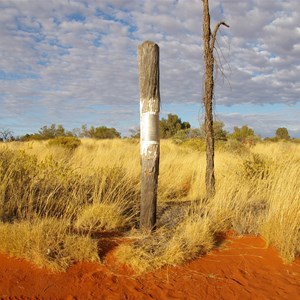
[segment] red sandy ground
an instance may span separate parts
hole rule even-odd
[[[207,255],[182,266],[170,267],[140,276],[136,276],[125,267],[117,264],[113,257],[112,243],[110,246],[103,264],[81,263],[74,265],[65,273],[50,273],[44,270],[38,269],[31,264],[22,260],[11,258],[0,254],[0,299],[107,299],[111,300],[118,299],[210,299],[287,299],[292,300],[300,299],[300,258],[291,265],[284,265],[276,252],[273,248],[266,248],[265,243],[260,237],[239,237],[229,236],[219,249],[213,251]]]

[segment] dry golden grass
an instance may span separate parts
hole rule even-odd
[[[116,146],[111,142],[84,141],[82,146],[71,152],[64,148],[49,146],[47,142],[13,143],[0,144],[0,251],[34,261],[38,265],[57,270],[66,269],[73,261],[83,260],[94,261],[98,256],[96,241],[91,238],[89,233],[93,231],[115,229],[124,226],[132,226],[136,210],[138,195],[138,174],[134,175],[124,161],[124,154],[129,156],[136,145],[128,145],[128,153],[125,152],[127,144],[119,142]],[[59,253],[54,255],[49,244],[57,243],[64,246]],[[121,145],[125,153],[120,152],[115,157],[109,156],[110,149],[119,150]],[[45,231],[45,221],[51,230]],[[10,231],[17,239],[11,238]],[[55,254],[59,249],[55,245]],[[50,255],[46,254],[49,248]]]
[[[163,176],[169,175],[169,182],[166,177],[160,178],[162,186],[168,188],[168,182],[173,186],[182,184],[182,180],[190,174],[190,188],[187,194],[179,194],[178,199],[182,198],[201,201],[195,201],[185,219],[175,227],[172,232],[162,230],[152,236],[144,238],[142,243],[138,242],[131,245],[121,246],[117,253],[120,260],[127,263],[140,272],[167,265],[181,263],[209,250],[214,246],[214,234],[232,229],[241,234],[249,234],[262,235],[268,244],[275,245],[284,261],[288,263],[293,261],[300,253],[300,195],[299,191],[300,183],[300,145],[289,143],[265,144],[261,143],[251,148],[246,148],[238,152],[234,144],[234,151],[230,151],[231,145],[219,148],[216,154],[216,171],[217,185],[215,197],[208,203],[200,200],[204,198],[204,170],[205,166],[204,153],[194,152],[189,153],[187,149],[177,148],[173,145],[166,144],[161,148],[167,147],[168,157],[162,159],[162,167],[165,173],[159,173]],[[190,225],[192,229],[191,212],[193,217],[198,216],[197,224],[204,226],[205,230],[203,235],[201,229],[197,227],[198,236],[183,228],[183,224]],[[176,237],[177,232],[181,232],[184,239]],[[174,159],[176,167],[170,166]],[[164,191],[160,197],[166,199]],[[178,166],[181,160],[182,165]],[[169,165],[169,170],[165,167]]]
[[[87,206],[81,210],[77,217],[74,227],[77,229],[90,232],[99,231],[109,231],[116,230],[125,226],[129,223],[132,216],[126,216],[125,212],[126,210],[126,201],[120,202],[104,202],[92,204]]]
[[[87,236],[74,235],[69,232],[66,220],[51,218],[37,218],[31,221],[27,220],[13,223],[0,223],[0,251],[16,257],[24,258],[34,263],[40,267],[45,267],[57,271],[65,270],[73,263],[77,261],[99,261],[98,254],[98,246],[96,241]]]
[[[215,246],[215,234],[232,228],[241,234],[260,234],[266,239],[267,243],[276,246],[285,262],[292,262],[300,252],[300,145],[289,143],[260,143],[250,148],[231,141],[218,145],[216,153],[216,195],[208,202],[205,196],[205,154],[198,144],[194,147],[191,140],[188,144],[177,145],[164,139],[161,144],[161,160],[158,193],[159,208],[172,207],[168,215],[163,208],[159,220],[159,228],[154,234],[147,236],[140,234],[134,236],[136,241],[130,244],[120,246],[116,254],[120,261],[127,263],[140,272],[146,271],[164,266],[182,263],[206,252]],[[104,140],[100,141],[84,139],[79,147],[71,152],[61,147],[49,146],[48,142],[0,143],[0,251],[31,260],[40,266],[45,266],[57,270],[65,269],[75,261],[84,260],[98,261],[96,242],[90,234],[92,232],[135,228],[139,206],[140,170],[139,143],[134,140]],[[188,200],[191,205],[184,205]]]
[[[229,226],[242,234],[252,233],[253,234],[261,234],[269,244],[275,245],[285,262],[292,262],[300,252],[300,194],[299,190],[300,184],[300,145],[289,143],[270,144],[259,144],[252,148],[250,155],[239,159],[230,159],[226,162],[227,166],[226,176],[218,181],[218,186],[216,195],[209,205],[209,209],[214,216],[227,217]]]
[[[127,244],[119,246],[115,254],[118,260],[123,263],[130,265],[136,272],[141,273],[157,269],[167,265],[177,265],[192,259],[198,256],[206,253],[214,247],[214,233],[211,226],[210,221],[207,217],[202,217],[198,215],[192,214],[187,216],[172,229],[160,228],[152,234],[147,236],[141,235],[136,236],[136,241],[131,244]]]

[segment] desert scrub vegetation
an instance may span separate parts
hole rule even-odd
[[[76,149],[81,143],[80,139],[79,139],[75,137],[66,137],[62,136],[64,137],[57,137],[53,139],[49,140],[48,144],[49,146],[53,146],[62,147],[71,151]]]
[[[233,229],[239,234],[253,234],[263,236],[267,243],[276,247],[285,262],[290,263],[300,254],[300,195],[299,191],[300,165],[300,145],[290,142],[272,143],[260,142],[254,145],[246,145],[236,141],[222,141],[217,146],[215,161],[216,179],[216,195],[211,199],[206,199],[204,182],[205,174],[205,153],[199,140],[181,143],[175,143],[170,140],[161,140],[161,159],[158,192],[158,228],[152,235],[146,235],[136,230],[139,210],[140,170],[139,143],[132,139],[95,140],[91,139],[81,139],[79,145],[71,149],[62,145],[49,146],[49,141],[20,142],[0,143],[0,251],[30,260],[42,267],[47,267],[56,270],[64,270],[71,264],[77,261],[101,261],[97,248],[97,232],[118,231],[131,237],[133,242],[117,247],[115,254],[120,261],[129,265],[140,273],[167,265],[179,264],[210,251],[216,244],[216,235]]]

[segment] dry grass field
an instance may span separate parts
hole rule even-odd
[[[142,235],[137,229],[139,200],[140,170],[139,143],[135,140],[95,140],[83,139],[80,146],[75,149],[70,149],[50,144],[46,141],[0,143],[0,252],[32,261],[37,265],[55,270],[65,270],[73,263],[79,261],[102,261],[99,256],[97,234],[105,232],[119,232],[131,241],[120,245],[116,250],[115,255],[119,261],[129,265],[139,273],[159,268],[165,265],[176,265],[208,252],[217,245],[220,234],[233,230],[242,235],[253,234],[262,236],[268,244],[276,247],[285,263],[291,263],[300,252],[300,145],[288,142],[276,143],[259,143],[251,147],[236,144],[231,141],[217,145],[216,158],[216,193],[213,199],[206,199],[204,182],[205,170],[205,154],[201,145],[194,140],[178,145],[169,140],[161,140],[161,157],[158,196],[158,228],[151,236]]]

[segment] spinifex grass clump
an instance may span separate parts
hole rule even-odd
[[[81,210],[74,225],[76,229],[81,229],[89,232],[96,231],[100,231],[115,230],[123,227],[127,224],[127,220],[125,215],[123,215],[125,208],[123,207],[124,203],[120,203],[114,202],[116,203],[99,203],[90,205]]]

